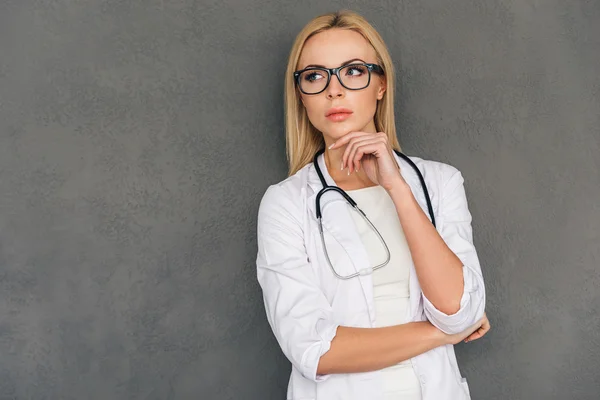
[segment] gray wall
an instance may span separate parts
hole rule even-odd
[[[399,68],[398,126],[405,153],[452,163],[463,171],[474,223],[474,231],[488,289],[488,313],[494,328],[484,339],[457,347],[458,357],[475,399],[596,399],[600,396],[599,266],[600,218],[600,2],[579,0],[393,1],[343,1],[129,0],[3,0],[0,9],[0,399],[283,399],[290,367],[280,351],[267,324],[255,274],[255,216],[265,187],[286,177],[282,108],[282,82],[286,57],[295,34],[312,16],[346,6],[362,13],[381,31]]]

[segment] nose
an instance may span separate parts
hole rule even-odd
[[[337,97],[341,97],[344,95],[344,91],[345,89],[341,84],[337,76],[338,75],[332,74],[329,84],[326,90],[328,99],[332,99]]]

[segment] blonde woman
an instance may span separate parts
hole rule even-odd
[[[490,328],[485,313],[485,288],[479,261],[473,245],[471,223],[461,172],[449,165],[400,154],[394,119],[394,67],[382,38],[362,16],[347,11],[320,16],[310,21],[298,35],[291,51],[285,78],[286,135],[290,177],[266,190],[258,214],[257,277],[262,289],[268,321],[281,348],[293,366],[286,399],[301,400],[367,400],[458,400],[470,398],[468,387],[458,368],[453,345],[482,337]]]

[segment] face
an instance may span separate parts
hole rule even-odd
[[[341,85],[337,77],[333,75],[327,87],[323,92],[312,95],[304,94],[297,89],[310,121],[324,136],[326,144],[332,143],[339,138],[350,132],[356,131],[375,132],[374,117],[377,105],[377,101],[382,99],[385,91],[385,77],[371,71],[371,79],[368,87],[358,90],[350,90]],[[376,52],[366,39],[357,32],[345,29],[331,29],[315,35],[306,41],[299,60],[297,70],[301,70],[310,66],[322,66],[328,68],[335,68],[352,62],[377,63]],[[337,108],[343,108],[351,112],[343,114],[337,113],[328,115]]]

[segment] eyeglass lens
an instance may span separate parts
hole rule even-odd
[[[341,68],[339,72],[340,81],[343,86],[349,89],[362,89],[368,86],[369,82],[370,72],[368,68],[363,65],[348,65]],[[308,94],[312,94],[321,92],[326,88],[328,81],[328,71],[323,69],[311,69],[301,73],[298,80],[301,90]],[[332,77],[331,79],[336,79]]]

